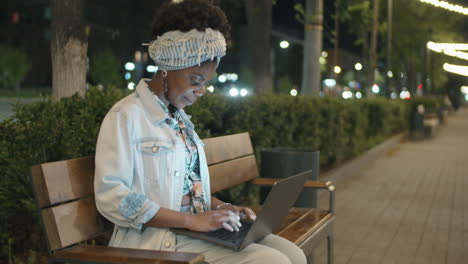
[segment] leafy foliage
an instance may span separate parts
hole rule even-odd
[[[123,79],[119,69],[120,64],[116,56],[108,48],[98,53],[92,57],[90,64],[90,76],[96,85],[101,84],[105,86],[123,87]]]
[[[30,68],[30,63],[25,53],[18,49],[11,47],[0,45],[0,88],[5,88],[10,89],[19,87],[19,85],[26,75]]]

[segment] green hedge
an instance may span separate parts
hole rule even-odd
[[[396,133],[407,130],[410,104],[399,100],[390,101],[383,99],[347,101],[333,98],[299,97],[269,95],[234,98],[215,95],[207,95],[187,110],[192,116],[198,132],[202,138],[248,131],[251,135],[257,155],[263,147],[284,147],[320,149],[321,167],[326,169],[353,157]],[[101,91],[91,88],[84,97],[75,96],[56,102],[48,100],[29,105],[15,105],[15,115],[10,119],[0,123],[0,172],[0,258],[11,256],[10,251],[32,258],[27,249],[43,252],[45,248],[37,223],[37,213],[30,183],[30,167],[35,164],[85,156],[94,154],[96,140],[100,124],[106,113],[114,103],[126,94],[120,90],[108,89]]]

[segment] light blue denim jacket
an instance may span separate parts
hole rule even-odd
[[[158,211],[161,207],[179,211],[183,194],[184,175],[187,173],[185,163],[185,146],[182,140],[167,123],[168,115],[157,102],[157,97],[151,93],[145,80],[142,79],[136,88],[136,92],[124,98],[114,105],[105,117],[100,129],[96,150],[95,195],[97,209],[102,215],[115,224],[114,230],[109,246],[175,251],[175,235],[167,229],[150,227],[142,228],[143,224],[149,221]],[[190,121],[190,117],[182,111],[183,121],[192,133],[199,152],[200,172],[207,206],[211,209],[209,174],[202,142],[193,129],[193,125]]]

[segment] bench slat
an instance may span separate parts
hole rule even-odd
[[[211,165],[242,157],[253,154],[254,153],[249,134],[247,133],[241,133],[232,135],[210,138],[203,140],[208,165]]]
[[[74,247],[57,251],[54,254],[56,258],[64,260],[78,260],[86,262],[118,263],[147,264],[164,264],[187,263],[191,264],[204,263],[205,256],[194,253],[172,252],[165,251],[147,250],[138,249],[120,248],[100,246],[84,245]]]
[[[82,158],[46,163],[32,167],[32,175],[36,193],[40,207],[43,208],[55,204],[65,202],[93,194],[94,166],[94,157],[86,157]]]
[[[258,173],[255,156],[253,155],[249,156],[211,166],[209,168],[210,176],[211,192],[213,193],[231,187],[258,177]]]
[[[88,198],[60,205],[50,208],[42,209],[42,215],[44,220],[44,224],[47,232],[50,244],[51,250],[59,249],[92,238],[105,231],[95,204],[94,197],[88,197]]]

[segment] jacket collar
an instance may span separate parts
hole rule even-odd
[[[151,122],[159,124],[167,119],[170,119],[167,109],[156,95],[151,92],[148,86],[150,79],[141,79],[137,85],[136,92],[143,104],[143,106],[151,121]],[[183,109],[178,109],[178,113],[182,122],[190,129],[188,130],[194,130],[194,125],[190,120],[191,116],[185,113]]]

